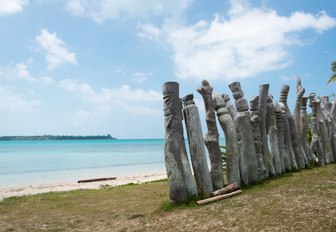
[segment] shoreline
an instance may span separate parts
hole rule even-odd
[[[63,192],[75,190],[86,189],[99,189],[102,185],[117,186],[123,185],[131,183],[138,184],[162,179],[166,179],[167,177],[166,173],[161,172],[159,173],[155,173],[143,175],[131,176],[124,176],[118,177],[114,180],[101,181],[82,183],[73,182],[49,184],[31,185],[19,187],[7,188],[0,188],[0,201],[6,198],[19,196],[41,194],[39,193],[58,192]]]

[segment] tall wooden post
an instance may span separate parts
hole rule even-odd
[[[235,101],[236,108],[238,112],[236,113],[235,123],[237,127],[237,132],[241,134],[241,143],[238,142],[241,146],[239,150],[240,152],[240,161],[241,167],[240,165],[241,179],[243,184],[248,185],[258,181],[258,170],[257,172],[258,167],[256,154],[250,121],[250,116],[248,110],[249,109],[247,101],[242,90],[239,82],[234,82],[228,85],[233,94]]]
[[[188,198],[185,183],[182,163],[181,156],[182,126],[182,112],[179,95],[179,84],[176,82],[165,82],[162,87],[164,104],[163,105],[164,112],[165,140],[164,152],[165,154],[165,164],[167,173],[169,190],[169,198],[172,203],[182,203],[186,202]]]
[[[182,163],[183,171],[185,175],[185,182],[184,180],[186,190],[187,192],[188,199],[197,199],[198,197],[197,186],[195,180],[195,179],[192,173],[188,156],[186,149],[185,141],[184,136],[182,131],[181,151],[181,159]]]
[[[276,122],[275,109],[273,102],[273,97],[269,94],[267,101],[267,121],[266,119],[267,125],[267,130],[269,135],[269,139],[271,147],[271,152],[272,156],[271,156],[274,168],[275,174],[276,175],[278,175],[282,173],[282,161],[280,158],[279,149],[279,145],[278,130]]]
[[[326,164],[334,162],[334,157],[332,151],[332,119],[329,106],[329,97],[327,96],[323,96],[319,97],[321,101],[320,105],[321,111],[320,109],[321,118],[323,119],[323,123],[321,123],[321,136],[323,147],[324,147],[325,159]]]
[[[302,99],[300,113],[300,136],[301,142],[305,151],[308,161],[310,164],[311,165],[316,163],[316,158],[309,146],[307,137],[308,135],[308,115],[306,110],[308,97],[303,97]]]
[[[285,157],[285,146],[284,139],[285,133],[284,124],[283,113],[281,109],[281,107],[277,101],[275,104],[275,111],[276,122],[277,134],[279,150],[279,154],[281,165],[281,172],[284,173],[286,172]]]
[[[258,114],[259,95],[255,97],[253,97],[250,101],[250,119],[252,132],[254,140],[254,144],[256,152],[258,168],[258,178],[260,181],[266,179],[269,175],[268,170],[265,168],[263,159],[262,148],[263,144],[262,144],[260,128],[260,124],[261,120],[259,115]]]
[[[209,196],[213,189],[210,175],[205,154],[203,137],[202,136],[202,132],[198,109],[193,100],[193,96],[194,95],[190,94],[182,99],[184,104],[184,108],[183,109],[186,127],[190,152],[191,161],[197,186],[198,193],[200,197],[204,197]]]
[[[297,97],[293,115],[294,120],[296,128],[296,135],[298,139],[298,148],[300,152],[300,156],[296,158],[299,167],[302,168],[303,164],[301,164],[303,158],[304,166],[309,168],[310,164],[307,157],[306,150],[303,143],[302,144],[301,133],[300,133],[302,125],[301,124],[300,115],[303,98],[304,92],[305,94],[305,90],[302,86],[301,80],[299,76],[297,76],[296,81],[296,87]]]
[[[285,165],[286,171],[290,171],[298,169],[293,149],[291,137],[291,133],[287,110],[288,112],[287,105],[287,99],[289,90],[289,86],[288,85],[284,85],[281,90],[279,102],[280,107],[283,114],[284,130],[285,135],[284,144],[284,155]]]
[[[226,109],[227,109],[233,121],[234,119],[236,114],[236,110],[233,104],[231,103],[230,98],[228,94],[224,93],[223,95],[222,93],[222,96],[224,100],[226,105]]]
[[[206,115],[206,120],[207,130],[208,130],[204,140],[206,146],[208,150],[210,161],[210,173],[213,186],[215,190],[223,188],[224,184],[223,172],[222,159],[219,142],[219,135],[216,123],[216,118],[214,106],[212,98],[212,93],[213,89],[207,80],[203,80],[201,86],[197,90],[201,95],[203,99],[205,107]]]
[[[225,135],[226,147],[226,173],[228,181],[228,185],[236,182],[239,186],[241,182],[239,166],[239,156],[238,147],[237,132],[233,120],[230,115],[226,107],[224,99],[218,94],[213,94],[214,105],[216,110],[218,119]]]
[[[332,144],[333,154],[335,162],[336,162],[336,101],[335,99],[332,103],[330,112],[332,121]]]
[[[313,153],[318,159],[319,166],[320,165],[325,165],[325,157],[323,148],[321,140],[319,136],[318,127],[318,120],[317,109],[319,104],[320,104],[315,98],[315,94],[313,93],[312,92],[309,96],[310,103],[309,107],[310,106],[312,110],[312,124],[311,128],[312,134],[312,140],[310,146],[311,149]]]
[[[275,174],[273,163],[273,159],[271,157],[271,153],[269,149],[268,143],[266,118],[267,112],[267,101],[269,93],[269,84],[264,84],[266,85],[260,85],[259,88],[259,98],[258,113],[260,117],[261,121],[260,122],[260,128],[262,144],[263,144],[262,148],[263,160],[265,167],[268,172],[268,175],[274,176]]]

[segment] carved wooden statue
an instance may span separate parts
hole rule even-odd
[[[226,107],[232,119],[233,121],[234,119],[236,114],[236,110],[233,104],[231,103],[230,98],[228,94],[224,93],[223,95],[222,93],[222,97],[223,97],[226,104]]]
[[[290,126],[288,121],[287,106],[287,98],[289,90],[289,86],[288,85],[284,85],[281,90],[280,96],[279,103],[280,108],[283,114],[284,130],[284,159],[285,167],[286,171],[290,171],[298,169],[294,153],[291,139],[291,135]]]
[[[332,103],[331,108],[331,113],[330,111],[332,122],[332,144],[333,154],[335,162],[336,162],[336,101],[335,99]]]
[[[283,102],[286,108],[286,113],[289,126],[290,133],[292,145],[292,147],[294,154],[295,160],[298,168],[303,169],[301,168],[305,168],[305,164],[303,151],[300,146],[299,141],[298,134],[298,130],[297,130],[294,118],[291,112],[288,107],[287,102],[287,98],[289,91],[290,87],[287,85],[286,87],[282,89],[285,97],[286,94],[286,98]]]
[[[276,122],[275,109],[273,102],[273,97],[270,95],[268,95],[267,104],[267,118],[266,123],[267,123],[266,127],[269,135],[269,139],[271,147],[271,156],[275,173],[275,175],[278,175],[282,173],[282,162],[283,162],[280,157],[279,150],[279,146],[278,131]]]
[[[309,146],[308,141],[308,115],[306,110],[308,97],[303,97],[302,100],[301,104],[300,117],[300,136],[301,142],[305,151],[309,163],[311,164],[315,164],[316,162],[316,158]]]
[[[266,120],[267,112],[267,101],[269,93],[269,86],[270,85],[266,84],[264,85],[260,85],[259,88],[259,98],[258,113],[260,117],[261,122],[260,123],[260,128],[262,144],[262,148],[263,160],[265,167],[268,172],[268,175],[274,176],[275,174],[273,163],[272,155],[269,149],[267,133],[268,133],[267,128]]]
[[[187,201],[188,197],[185,184],[182,161],[181,158],[182,125],[182,112],[179,95],[179,84],[176,82],[165,82],[162,87],[163,93],[163,97],[164,104],[163,106],[164,110],[165,142],[164,150],[165,156],[165,162],[168,180],[169,192],[169,198],[172,203],[182,203]]]
[[[239,166],[239,159],[238,144],[236,128],[234,123],[226,107],[224,99],[218,94],[213,94],[214,105],[216,110],[218,119],[225,135],[226,147],[226,173],[228,181],[228,185],[236,182],[239,186],[241,182]]]
[[[192,93],[182,99],[184,104],[184,108],[183,109],[186,127],[190,152],[191,161],[197,186],[199,196],[204,197],[209,196],[213,189],[210,175],[205,154],[203,137],[202,136],[202,132],[198,109],[194,102]]]
[[[320,113],[321,119],[320,121],[319,119],[320,133],[322,142],[325,156],[325,163],[328,164],[334,162],[334,159],[332,151],[332,120],[329,107],[329,97],[327,96],[322,96],[318,98],[321,100],[320,105],[320,111],[318,105],[318,112]]]
[[[259,96],[255,96],[257,97],[253,97],[250,101],[250,119],[252,132],[254,140],[254,143],[256,152],[258,167],[258,178],[259,180],[263,180],[267,178],[268,176],[268,170],[265,168],[263,160],[262,147],[263,146],[261,138],[260,127],[260,118],[258,114],[258,110]]]
[[[198,198],[197,186],[195,180],[195,179],[192,173],[188,156],[186,149],[185,141],[184,136],[182,131],[181,151],[181,158],[183,171],[185,175],[185,182],[184,180],[186,191],[187,191],[187,195],[189,199],[192,198]]]
[[[312,92],[309,96],[310,103],[309,107],[310,106],[312,110],[312,126],[311,124],[312,140],[310,146],[311,149],[313,153],[318,159],[319,166],[320,165],[325,165],[325,157],[323,148],[321,140],[319,136],[318,127],[318,120],[317,109],[319,104],[320,104],[315,98],[315,94],[313,93]]]
[[[201,87],[200,86],[197,90],[202,96],[205,105],[206,115],[206,123],[208,131],[205,137],[204,141],[209,153],[210,163],[211,167],[210,168],[210,173],[213,186],[214,190],[216,190],[224,187],[224,185],[222,159],[219,142],[219,135],[216,123],[216,117],[213,103],[212,98],[212,93],[213,89],[210,85],[208,81],[204,80]]]
[[[277,102],[275,103],[274,112],[276,120],[277,136],[278,140],[278,144],[279,158],[281,166],[281,173],[285,173],[287,168],[285,167],[288,166],[290,166],[290,163],[288,157],[284,157],[287,156],[289,155],[284,152],[288,153],[288,151],[285,151],[285,145],[284,138],[285,134],[284,123],[284,114],[286,114],[282,112],[280,104]],[[285,162],[288,162],[288,164],[286,165],[285,166]]]
[[[258,170],[257,172],[258,167],[256,153],[254,145],[254,141],[251,128],[249,112],[248,111],[248,104],[246,99],[242,90],[239,82],[234,82],[229,85],[229,87],[233,94],[237,111],[238,111],[235,118],[235,123],[237,127],[237,132],[241,135],[239,136],[238,134],[238,143],[240,146],[239,153],[240,151],[240,170],[242,183],[245,185],[249,185],[250,184],[258,181]],[[239,138],[241,138],[241,141],[239,141]]]
[[[300,137],[301,126],[300,114],[302,103],[303,96],[305,92],[305,90],[302,86],[301,80],[299,76],[297,76],[296,81],[296,87],[297,97],[294,111],[293,116],[296,128],[296,136],[299,140],[298,141],[298,148],[300,156],[296,158],[297,163],[299,167],[299,168],[303,168],[303,164],[301,164],[302,160],[303,158],[303,160],[305,167],[309,167],[311,165],[310,164],[307,157],[306,150],[305,148],[304,150],[304,143],[303,145],[302,140]]]

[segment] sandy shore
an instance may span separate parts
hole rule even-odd
[[[30,195],[49,192],[60,192],[81,189],[99,189],[102,185],[106,185],[115,186],[122,185],[130,183],[135,183],[137,184],[167,178],[166,173],[156,173],[152,174],[137,176],[130,176],[118,177],[114,180],[83,183],[60,183],[56,184],[34,185],[26,186],[14,188],[8,188],[0,189],[0,201],[4,199],[9,197],[16,196]]]

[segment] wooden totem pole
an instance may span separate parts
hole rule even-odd
[[[163,108],[164,110],[165,142],[164,150],[165,154],[165,162],[168,180],[169,192],[169,198],[172,203],[181,203],[186,202],[188,197],[185,184],[182,161],[181,158],[182,125],[182,112],[180,100],[179,95],[179,84],[176,82],[167,82],[162,85],[163,95],[163,99],[164,103]]]
[[[232,91],[235,102],[237,113],[235,118],[235,122],[237,129],[237,133],[241,135],[238,136],[238,140],[240,156],[240,172],[242,182],[245,186],[258,181],[258,168],[257,159],[252,132],[250,121],[250,116],[248,110],[249,109],[247,101],[242,90],[239,82],[234,82],[229,85],[230,90]]]
[[[258,114],[259,95],[255,97],[253,97],[250,101],[250,119],[252,132],[254,140],[254,145],[255,147],[258,166],[258,178],[260,181],[266,179],[268,176],[268,170],[265,168],[263,160],[262,147],[263,146],[261,138],[260,128],[260,124],[261,120]]]
[[[313,153],[317,157],[319,166],[320,165],[325,165],[325,157],[323,147],[321,140],[319,136],[318,125],[318,116],[317,111],[319,103],[320,104],[315,98],[316,95],[313,93],[312,92],[309,96],[310,103],[309,107],[310,106],[312,110],[312,124],[311,128],[312,134],[312,140],[310,146],[311,149]]]
[[[261,122],[260,123],[260,128],[262,144],[262,148],[263,160],[265,167],[268,173],[267,174],[267,178],[269,175],[274,176],[275,174],[272,155],[269,149],[268,143],[268,139],[267,132],[268,134],[266,121],[267,111],[267,101],[269,93],[269,84],[264,84],[266,85],[260,85],[259,88],[259,97],[258,114],[260,118]]]
[[[209,153],[210,162],[211,166],[210,170],[210,174],[213,186],[215,190],[223,188],[224,184],[223,173],[222,159],[219,142],[219,135],[216,123],[216,118],[213,100],[212,99],[212,93],[213,89],[207,80],[203,80],[201,86],[197,90],[202,96],[204,102],[206,114],[206,123],[208,131],[205,137],[204,141]]]
[[[284,130],[284,159],[285,167],[286,171],[290,171],[298,169],[294,153],[291,139],[291,135],[290,126],[288,121],[287,106],[287,99],[289,90],[289,86],[288,85],[284,85],[281,90],[280,96],[279,103],[280,108],[283,114]]]
[[[266,120],[267,124],[267,130],[269,135],[269,139],[271,147],[271,152],[272,156],[271,156],[273,163],[274,170],[276,175],[283,173],[282,166],[282,161],[280,156],[279,145],[278,130],[276,122],[275,108],[273,102],[273,98],[270,94],[268,97],[267,104],[267,119],[269,120]]]
[[[305,151],[309,164],[311,165],[316,163],[316,158],[309,146],[308,141],[308,137],[307,139],[308,133],[308,115],[306,110],[307,106],[308,97],[303,97],[302,99],[300,113],[300,136],[301,142]]]
[[[276,120],[277,135],[278,141],[279,154],[279,158],[281,166],[281,173],[285,173],[286,171],[286,166],[290,166],[290,163],[289,163],[285,165],[285,162],[289,162],[289,160],[286,156],[285,158],[285,147],[284,138],[285,134],[284,123],[284,113],[282,112],[280,104],[277,102],[276,101],[274,112]]]
[[[300,130],[301,132],[301,127],[304,125],[301,125],[300,115],[302,103],[303,96],[305,92],[305,90],[302,86],[300,77],[298,76],[296,79],[296,87],[297,97],[293,115],[295,127],[296,127],[296,136],[298,139],[298,150],[300,155],[298,158],[296,155],[296,160],[299,167],[300,168],[308,167],[311,165],[310,164],[307,157],[306,151],[302,142],[301,135]],[[294,142],[293,145],[295,146]]]
[[[239,157],[238,146],[237,133],[235,125],[226,107],[224,99],[218,94],[213,94],[214,105],[217,113],[218,120],[223,130],[225,136],[226,146],[226,153],[227,151],[226,160],[226,173],[228,181],[228,184],[237,183],[239,186],[241,182],[239,166]]]
[[[182,99],[184,106],[183,110],[185,121],[189,144],[191,161],[192,165],[197,186],[198,194],[201,198],[209,195],[213,190],[213,188],[209,171],[205,154],[203,137],[202,136],[202,132],[198,109],[194,102],[193,98],[193,94],[189,94]]]

